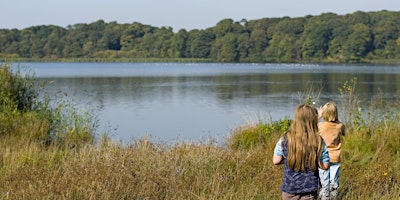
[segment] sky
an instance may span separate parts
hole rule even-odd
[[[157,27],[172,27],[175,32],[184,29],[189,31],[195,29],[204,29],[215,26],[220,20],[229,18],[239,22],[241,19],[252,20],[265,18],[282,17],[303,17],[307,15],[318,15],[329,12],[341,15],[349,14],[359,11],[367,12],[384,10],[393,11],[400,11],[400,0],[1,0],[0,23],[0,29],[11,29],[15,28],[20,29],[40,25],[54,25],[64,27],[80,23],[91,23],[101,19],[106,22],[131,23],[136,22]]]

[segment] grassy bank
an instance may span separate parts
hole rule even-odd
[[[274,166],[271,161],[275,143],[290,124],[290,119],[243,126],[236,129],[223,145],[211,139],[188,143],[167,144],[143,139],[138,139],[125,146],[105,136],[96,138],[93,134],[96,122],[91,115],[79,113],[64,102],[50,106],[49,99],[39,100],[35,92],[37,87],[31,84],[29,77],[10,74],[8,68],[3,66],[0,76],[1,97],[0,114],[0,199],[280,199],[281,194],[280,187],[283,170],[281,166]],[[357,101],[353,85],[346,83],[340,90],[344,101],[337,104],[348,107],[343,114],[349,130],[344,143],[341,177],[340,199],[400,199],[399,181],[400,177],[399,169],[400,123],[399,100],[383,102],[376,98],[367,110],[360,110],[359,106],[366,102]],[[26,102],[19,100],[28,97]]]

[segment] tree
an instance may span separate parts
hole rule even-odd
[[[32,44],[31,43],[31,38],[33,38],[33,34],[31,30],[29,29],[23,29],[20,34],[21,36],[21,42],[19,42],[18,52],[19,56],[27,58],[31,57],[30,50]]]
[[[211,50],[211,46],[215,39],[215,35],[211,29],[201,30],[195,30],[197,29],[190,31],[188,35],[188,51],[187,55],[192,58],[209,58]]]
[[[177,32],[179,33],[174,34],[171,38],[171,39],[170,57],[175,58],[184,58],[188,56],[185,54],[187,46],[188,32],[184,29],[182,29]]]
[[[224,19],[217,23],[218,24],[214,27],[214,31],[216,38],[224,37],[223,36],[228,33],[234,32],[234,28],[233,23],[235,22],[231,19]]]
[[[263,53],[269,42],[266,31],[265,30],[257,29],[255,30],[253,30],[250,35],[248,49],[248,56],[250,61],[255,62],[264,62],[265,60],[264,54]]]
[[[121,50],[126,51],[136,50],[139,49],[140,41],[141,43],[141,38],[145,35],[146,31],[145,32],[146,27],[145,25],[135,22],[135,23],[124,26],[124,28],[121,35],[120,42],[121,46]]]
[[[398,14],[386,11],[376,13],[372,13],[370,18],[373,24],[371,27],[373,38],[373,50],[376,57],[383,58],[394,58],[396,53],[396,41],[399,35],[399,31],[400,27],[399,27],[398,23],[395,22],[399,20],[399,16]]]
[[[154,27],[149,28],[141,39],[140,42],[140,50],[144,52],[143,53],[147,54],[146,57],[163,58],[169,57],[168,56],[168,50],[170,43],[170,38],[172,37],[173,33],[171,28],[168,28],[164,27],[160,29],[158,29]]]
[[[249,41],[250,35],[248,32],[244,32],[237,37],[236,45],[237,53],[237,61],[240,62],[251,62],[253,61],[249,59],[249,51],[250,45]]]
[[[121,48],[120,40],[121,36],[122,29],[120,28],[123,27],[119,25],[115,22],[110,22],[112,23],[107,24],[102,32],[102,36],[98,42],[100,49],[111,50],[120,50]]]
[[[276,33],[270,41],[268,48],[265,51],[266,62],[290,62],[295,59],[296,55],[293,47],[295,43],[296,38],[287,34],[282,34]]]
[[[371,37],[371,32],[369,28],[364,24],[359,23],[361,24],[357,24],[352,27],[352,31],[348,38],[348,39],[344,44],[344,51],[346,55],[348,55],[350,62],[360,62],[365,55],[369,52],[371,45],[372,38]]]
[[[237,62],[238,60],[237,43],[237,39],[235,34],[231,33],[227,33],[221,38],[216,39],[216,40],[213,45],[211,50],[212,54],[212,58],[216,59],[216,61],[221,62]]]
[[[272,29],[273,33],[279,33],[286,34],[290,36],[295,36],[297,37],[304,33],[304,27],[305,26],[307,22],[305,18],[292,18],[294,19],[289,18],[285,18],[277,23]]]
[[[346,62],[347,56],[344,51],[343,48],[343,42],[347,40],[349,35],[350,35],[351,29],[345,18],[341,16],[331,19],[330,24],[332,28],[332,38],[329,43],[329,46],[327,52],[327,57],[328,61],[341,62]]]
[[[304,28],[304,32],[302,35],[301,40],[303,41],[302,50],[302,58],[306,60],[306,61],[319,60],[323,59],[327,55],[327,51],[329,47],[329,43],[332,38],[332,28],[329,24],[329,17],[334,17],[336,15],[326,14],[324,14],[329,16],[323,16],[310,19]]]
[[[13,54],[17,54],[19,50],[18,48],[18,44],[20,40],[20,32],[16,29],[8,30],[4,29],[0,29],[0,53],[3,53],[9,55]]]
[[[45,41],[45,43],[43,47],[44,56],[50,58],[57,58],[62,57],[62,53],[64,46],[65,45],[63,40],[60,38],[63,38],[65,36],[66,32],[66,30],[60,27],[56,26],[50,26],[50,32]]]
[[[358,11],[351,14],[348,14],[344,16],[346,22],[351,25],[362,24],[366,24],[364,25],[370,26],[371,21],[370,20],[370,15],[368,13],[360,11]]]
[[[252,20],[243,20],[236,22],[231,19],[223,19],[214,26],[203,30],[196,30],[187,31],[182,29],[175,33],[167,26],[160,28],[141,24],[137,22],[121,24],[114,22],[107,23],[102,20],[87,24],[83,23],[69,25],[65,28],[54,26],[34,26],[20,30],[15,29],[11,30],[0,29],[0,55],[27,58],[91,58],[95,57],[118,58],[188,58],[213,59],[224,62],[371,62],[375,60],[394,59],[400,58],[400,47],[397,42],[400,37],[400,12],[381,11],[368,13],[359,11],[352,14],[342,15],[331,13],[324,13],[318,16],[309,15],[295,18],[286,17],[278,18],[267,18]]]

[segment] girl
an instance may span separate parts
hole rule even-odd
[[[275,165],[284,164],[283,182],[281,187],[282,193],[282,199],[318,199],[319,176],[318,173],[318,168],[327,169],[329,168],[329,155],[325,143],[318,133],[318,112],[315,108],[308,105],[301,105],[297,107],[294,115],[294,119],[289,130],[284,135],[277,143],[274,150],[273,162]]]
[[[338,120],[338,111],[336,105],[332,102],[327,102],[324,106],[320,108],[318,112],[320,117],[324,118],[324,122],[319,122],[318,125],[319,133],[323,139],[326,144],[329,153],[330,161],[330,166],[329,170],[319,169],[319,171],[321,182],[321,200],[331,199],[335,199],[337,197],[339,184],[340,167],[341,163],[340,164],[341,141],[341,137],[345,135],[345,125]]]

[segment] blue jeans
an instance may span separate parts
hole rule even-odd
[[[335,162],[337,163],[330,163],[330,166],[328,170],[319,169],[319,173],[321,186],[320,195],[322,200],[334,199],[337,197],[338,193],[339,181],[340,171],[340,167],[341,163],[339,162]]]

